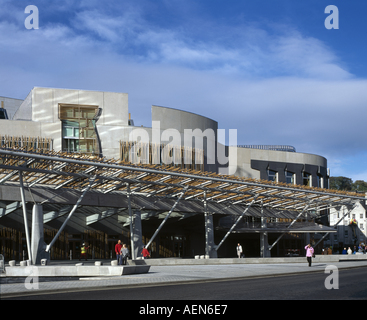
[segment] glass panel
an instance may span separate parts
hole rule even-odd
[[[83,153],[87,152],[87,145],[86,140],[80,140],[79,143],[79,148],[80,152],[85,152]]]
[[[81,117],[85,119],[93,119],[95,115],[96,111],[96,109],[95,108],[91,109],[83,108],[81,109],[82,115]]]
[[[294,173],[286,171],[285,170],[286,182],[286,183],[293,184],[294,184]]]
[[[308,173],[304,172],[303,175],[303,185],[307,186],[311,186],[311,175]]]
[[[73,107],[69,107],[61,106],[60,109],[60,119],[67,119],[74,118],[74,109]]]
[[[60,106],[60,119],[62,120],[63,148],[66,151],[71,152],[94,153],[96,149],[96,133],[93,119],[98,109],[97,107],[82,107],[77,105],[75,106]],[[74,121],[69,121],[73,119],[77,119]]]
[[[268,180],[271,181],[277,181],[276,176],[277,176],[277,172],[272,170],[268,170]]]
[[[74,137],[74,128],[70,127],[64,127],[64,134],[63,132],[64,137]]]

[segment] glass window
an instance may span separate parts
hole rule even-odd
[[[0,109],[0,119],[8,119],[7,113],[5,109]]]
[[[63,140],[62,143],[64,151],[69,152],[95,153],[98,148],[96,131],[94,118],[99,107],[94,107],[90,106],[88,107],[77,105],[59,105],[59,116],[62,123],[62,136]]]
[[[268,169],[267,171],[268,175],[268,180],[271,181],[275,181],[276,183],[277,179],[277,172],[273,170]]]
[[[306,186],[311,186],[311,174],[304,172],[303,173],[303,185]]]
[[[317,175],[317,187],[321,188],[325,187],[323,185],[323,176],[319,175]]]
[[[291,184],[295,184],[295,174],[286,170],[285,173],[286,183]]]

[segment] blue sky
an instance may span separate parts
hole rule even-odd
[[[239,0],[175,0],[49,1],[0,0],[0,95],[23,99],[34,86],[125,92],[129,93],[129,108],[136,125],[151,126],[151,104],[181,109],[207,116],[217,121],[221,129],[238,129],[238,144],[283,144],[295,146],[298,152],[317,154],[327,157],[332,176],[341,175],[367,181],[367,141],[366,137],[367,101],[367,18],[367,4],[365,0],[345,1],[306,0],[302,1],[282,0],[243,1]],[[32,4],[39,8],[39,30],[27,30],[23,24],[27,16],[24,12],[25,7]],[[324,23],[327,16],[324,11],[329,4],[339,8],[339,29],[326,30]]]

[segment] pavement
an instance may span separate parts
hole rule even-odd
[[[0,298],[7,298],[23,296],[68,292],[76,291],[99,290],[117,287],[142,287],[204,282],[221,281],[237,279],[245,279],[271,277],[315,272],[324,273],[327,266],[331,265],[336,266],[339,270],[363,267],[367,267],[367,261],[322,262],[316,262],[309,268],[306,261],[302,263],[284,263],[248,264],[248,263],[205,265],[152,265],[148,273],[140,274],[104,277],[67,278],[31,279],[11,279],[3,275],[0,279]],[[67,262],[60,262],[60,264],[67,264]],[[88,262],[92,265],[93,262]]]

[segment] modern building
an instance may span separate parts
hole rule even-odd
[[[4,117],[0,119],[0,142],[3,149],[20,149],[24,151],[39,154],[51,152],[58,154],[73,154],[90,160],[103,158],[128,163],[147,165],[153,168],[168,166],[182,172],[186,170],[199,173],[204,172],[239,178],[249,178],[259,181],[269,181],[280,186],[305,186],[316,190],[327,189],[329,176],[326,159],[322,156],[297,152],[293,146],[237,146],[235,132],[226,132],[234,142],[229,147],[218,143],[219,128],[216,121],[206,117],[181,110],[157,106],[152,106],[152,127],[138,126],[130,115],[128,107],[128,94],[121,93],[35,87],[24,100],[1,98]],[[88,213],[79,210],[79,220],[65,228],[64,242],[58,244],[58,252],[54,255],[62,259],[69,256],[70,250],[76,252],[83,241],[93,242],[100,249],[98,255],[105,257],[111,254],[114,242],[119,238],[127,242],[127,229],[129,221],[121,217],[121,212],[127,208],[111,209],[107,207],[102,211],[111,213],[106,221],[93,225],[80,218]],[[204,252],[203,245],[197,245],[205,235],[201,229],[203,222],[199,216],[193,215],[185,220],[179,214],[173,219],[169,219],[169,228],[162,230],[156,248],[156,256],[192,256]],[[21,255],[24,244],[23,225],[18,221],[22,210],[19,202],[4,199],[0,194],[0,203],[4,213],[0,217],[0,231],[1,245],[6,255]],[[246,225],[238,225],[221,251],[222,256],[235,256],[234,248],[237,242],[242,242],[247,256],[257,256],[261,250],[258,231],[250,232]],[[288,249],[301,248],[310,237],[300,234],[287,234],[277,243],[275,255],[285,255]],[[66,205],[60,204],[49,205],[45,220],[45,234],[55,234],[65,217],[56,215],[52,219],[52,212],[68,211],[70,204]],[[141,216],[143,236],[150,237],[163,217],[162,212],[144,211]],[[214,216],[213,222],[218,234],[228,231],[230,223],[236,216]],[[289,219],[270,218],[266,221],[254,215],[243,220],[244,224],[286,223]],[[16,244],[10,244],[9,237],[17,240]],[[269,236],[269,240],[278,238],[277,234]],[[5,187],[6,179],[0,182],[0,186]],[[70,187],[66,182],[60,189]],[[314,233],[310,227],[309,232]]]
[[[193,167],[197,165],[198,169],[212,172],[229,173],[238,176],[325,188],[328,188],[328,179],[327,160],[321,156],[296,152],[295,148],[286,146],[223,146],[217,141],[218,124],[215,120],[185,111],[152,105],[152,128],[135,126],[128,109],[128,95],[124,93],[103,92],[46,88],[34,88],[19,106],[19,100],[5,99],[3,106],[9,104],[9,121],[3,121],[0,131],[5,146],[8,137],[18,137],[20,147],[27,146],[27,140],[39,138],[50,141],[49,148],[58,151],[87,154],[142,163],[169,164],[183,167]],[[18,109],[14,111],[18,104]]]

